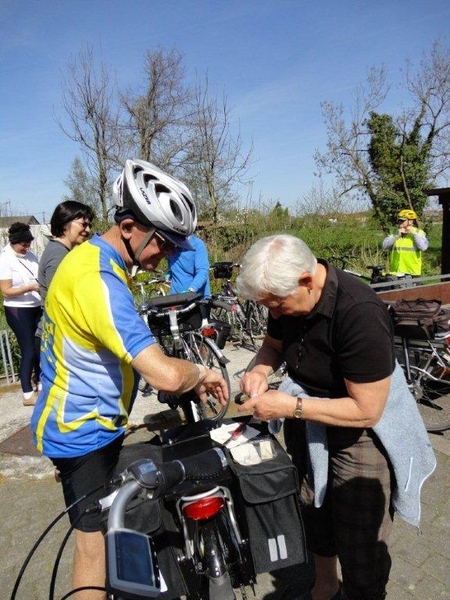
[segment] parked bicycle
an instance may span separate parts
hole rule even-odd
[[[231,280],[234,269],[239,269],[239,263],[226,262],[216,262],[209,268],[213,271],[214,279],[223,280],[221,292],[212,296],[217,299],[228,303],[230,308],[226,310],[222,308],[215,309],[212,314],[220,321],[226,321],[231,327],[231,338],[235,343],[255,349],[259,347],[264,336],[267,330],[267,322],[268,312],[265,307],[252,300],[246,300],[243,304],[238,297]]]
[[[155,271],[152,278],[148,280],[133,282],[133,289],[137,291],[138,300],[141,302],[145,301],[148,297],[157,296],[166,296],[170,290],[170,279],[168,279],[165,273]]]
[[[442,432],[450,429],[450,331],[436,332],[433,326],[428,325],[419,319],[407,319],[399,320],[394,317],[396,356],[404,371],[410,389],[416,401],[427,431],[432,432]]]
[[[350,261],[357,257],[353,255],[346,254],[339,256],[330,256],[327,260],[332,264],[338,267],[344,271],[355,276],[356,277],[362,279],[371,285],[395,281],[399,278],[386,273],[383,265],[369,265],[365,267],[372,273],[370,275],[361,273],[349,268],[348,265]]]
[[[241,532],[235,512],[233,498],[229,486],[217,484],[224,479],[227,461],[222,449],[216,448],[190,457],[159,464],[149,459],[141,459],[131,464],[122,475],[123,482],[111,506],[106,537],[107,563],[107,587],[109,592],[124,598],[156,598],[167,589],[167,583],[162,577],[149,536],[125,527],[125,511],[130,500],[142,490],[155,503],[182,483],[191,482],[183,491],[174,495],[175,517],[181,529],[184,541],[179,567],[190,575],[186,578],[190,591],[189,598],[235,599],[233,588],[255,583],[256,577],[254,572],[249,548]]]
[[[188,600],[236,600],[236,589],[241,600],[247,600],[247,587],[251,586],[254,598],[257,573],[272,572],[306,562],[307,558],[304,532],[300,512],[296,469],[278,441],[268,433],[267,424],[246,417],[220,425],[215,421],[203,421],[168,430],[151,440],[123,446],[114,475],[105,486],[105,496],[88,507],[89,512],[103,512],[106,553],[106,590],[111,600],[133,600],[148,598],[175,600],[184,595]],[[19,586],[28,563],[49,531],[69,511],[68,507],[50,524],[29,553],[17,578],[10,600],[16,600]],[[54,600],[58,570],[61,558],[73,527],[69,528],[59,548],[53,567],[48,598]],[[72,590],[60,598],[66,600],[80,590]]]
[[[224,310],[229,306],[217,300],[202,297],[199,293],[189,292],[181,294],[173,294],[168,296],[150,298],[139,306],[139,313],[144,317],[163,350],[167,355],[188,360],[197,364],[201,364],[211,369],[220,371],[230,390],[230,381],[226,366],[229,361],[224,355],[221,349],[225,346],[227,332],[225,328],[219,329],[220,324],[210,323],[202,330],[202,321],[201,306],[216,306]],[[188,392],[180,396],[158,390],[158,400],[162,403],[166,403],[173,409],[181,407],[187,422],[193,422],[203,419],[222,419],[226,413],[229,405],[229,398],[226,405],[222,405],[210,394],[205,405],[200,403],[194,392]],[[145,388],[142,393],[147,393]]]

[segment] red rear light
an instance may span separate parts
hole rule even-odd
[[[224,499],[218,495],[204,498],[185,504],[182,508],[183,514],[187,517],[196,521],[205,520],[217,514],[221,510],[224,505]]]
[[[216,334],[217,333],[215,328],[209,327],[211,328],[206,328],[202,330],[202,333],[204,337],[214,337]]]

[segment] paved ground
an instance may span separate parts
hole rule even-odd
[[[29,441],[27,427],[32,409],[21,406],[21,392],[17,386],[1,386],[0,391],[0,404],[3,417],[0,425],[0,543],[2,566],[0,574],[0,588],[3,598],[12,600],[13,587],[26,556],[46,528],[64,509],[59,485],[53,480],[53,470],[48,460],[37,455]],[[388,600],[403,600],[418,599],[425,600],[450,599],[450,431],[442,435],[430,436],[439,461],[436,471],[426,483],[423,492],[423,515],[421,533],[396,518],[391,544],[393,564],[388,590]],[[44,600],[49,597],[49,585],[57,553],[68,526],[67,516],[63,517],[45,538],[30,561],[16,595],[16,600]],[[126,442],[138,441],[158,430],[176,423],[179,417],[174,411],[166,410],[153,397],[145,398],[139,396],[130,420],[138,426]],[[255,598],[263,600],[287,600],[287,596],[281,591],[280,582],[269,575],[259,575]],[[225,352],[230,361],[229,370],[232,375],[232,391],[238,390],[238,374],[253,356],[251,352],[227,347]],[[55,598],[59,598],[70,589],[69,581],[71,546],[71,538],[61,560],[56,583]]]

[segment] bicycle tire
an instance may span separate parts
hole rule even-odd
[[[269,389],[277,389],[285,377],[286,374],[285,363],[282,363],[279,368],[268,377],[268,383]],[[251,370],[255,365],[256,359],[255,355],[248,364],[244,372],[244,374]]]
[[[268,309],[254,301],[247,300],[245,308],[246,320],[246,328],[250,335],[252,342],[256,349],[261,345],[267,331]]]
[[[447,372],[438,373],[439,377],[436,377],[430,373],[423,371],[418,367],[411,365],[410,369],[412,376],[412,380],[408,383],[412,393],[416,400],[418,408],[427,431],[431,433],[438,433],[450,430],[450,370]],[[442,378],[447,376],[449,379]]]
[[[234,299],[236,298],[226,297],[231,299],[230,305],[236,305],[234,310],[227,311],[222,308],[214,308],[211,312],[211,317],[216,320],[228,323],[231,327],[229,339],[232,343],[237,344],[250,349],[256,349],[250,332],[247,328],[246,323],[247,322],[244,308]]]
[[[211,339],[203,337],[201,333],[196,331],[190,331],[182,334],[187,359],[194,363],[203,365],[214,371],[219,371],[226,382],[229,391],[230,389],[230,381],[228,371],[226,365],[222,359],[223,355],[221,351]],[[207,400],[205,404],[197,403],[196,408],[198,414],[199,420],[203,420],[207,419],[214,420],[220,420],[224,417],[228,410],[230,402],[229,396],[225,405],[220,404],[212,395],[208,394]]]

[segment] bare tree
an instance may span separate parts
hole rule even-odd
[[[70,173],[64,182],[70,191],[70,194],[63,196],[63,201],[70,200],[74,200],[91,206],[95,213],[100,215],[102,212],[97,187],[97,181],[88,173],[79,157],[76,157],[72,163]]]
[[[412,106],[401,108],[397,116],[388,115],[377,112],[389,91],[384,67],[371,69],[367,79],[367,86],[358,88],[355,107],[346,123],[343,106],[327,102],[322,104],[328,139],[326,153],[316,152],[315,159],[320,171],[334,174],[341,194],[352,192],[370,199],[376,216],[384,229],[388,228],[389,222],[398,206],[413,206],[420,213],[426,202],[425,186],[435,185],[439,178],[447,177],[450,169],[450,48],[443,48],[440,42],[435,42],[428,54],[424,53],[418,70],[414,72],[411,63],[407,60],[401,85],[409,94]]]
[[[228,106],[226,95],[220,100],[209,95],[209,81],[206,75],[204,86],[197,85],[194,94],[194,117],[190,126],[192,137],[183,167],[186,179],[194,191],[198,203],[205,217],[210,217],[216,223],[219,218],[219,211],[229,208],[235,203],[234,186],[238,183],[249,184],[247,177],[253,149],[252,144],[246,152],[239,130],[235,136],[231,132],[231,111]]]
[[[166,51],[161,48],[154,52],[148,51],[145,58],[144,73],[146,87],[143,93],[136,93],[130,90],[120,95],[121,102],[127,116],[127,121],[124,128],[127,132],[129,137],[129,147],[140,158],[154,163],[163,169],[172,167],[178,164],[186,144],[186,135],[187,113],[190,107],[189,100],[190,93],[184,82],[185,72],[182,63],[183,56],[176,50]]]
[[[68,120],[57,119],[60,127],[69,138],[78,143],[82,152],[87,172],[96,183],[96,192],[98,201],[101,207],[102,218],[105,222],[108,217],[108,203],[110,178],[110,173],[117,163],[120,152],[120,145],[118,115],[113,112],[114,100],[112,87],[109,75],[102,62],[96,70],[92,47],[88,46],[85,50],[80,52],[77,58],[70,58],[67,65],[67,74],[63,76],[62,91],[62,104]]]

